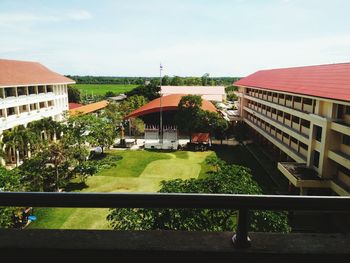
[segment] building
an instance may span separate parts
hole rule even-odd
[[[79,107],[75,107],[69,110],[69,115],[72,116],[82,114],[82,115],[87,114],[94,113],[98,114],[108,105],[108,101],[104,100],[98,102],[80,106]]]
[[[127,115],[126,118],[127,119],[138,117],[142,119],[145,123],[145,148],[153,149],[177,149],[178,143],[178,132],[174,122],[175,115],[178,109],[178,105],[181,99],[184,94],[175,94],[171,95],[163,96],[160,98],[155,99],[143,106]],[[203,99],[202,104],[202,109],[215,112],[217,111],[215,106],[209,101]],[[160,126],[160,116],[162,116],[162,123]],[[161,132],[159,127],[162,127],[162,135]]]
[[[300,194],[306,194],[307,190],[316,189],[311,191],[323,191],[327,189],[339,195],[349,195],[350,191],[350,63],[336,64],[279,69],[259,71],[234,83],[240,88],[238,94],[240,102],[240,114],[244,121],[263,144],[280,152],[279,160],[288,162],[278,162],[278,168],[294,187],[300,188]]]
[[[226,96],[225,87],[223,86],[161,86],[161,88],[160,93],[164,96],[175,94],[197,95],[201,96],[204,100],[212,101],[221,102],[226,100]]]
[[[26,125],[30,122],[41,119],[45,117],[51,117],[57,121],[62,120],[64,112],[68,110],[68,105],[67,84],[72,84],[76,82],[50,70],[39,63],[35,62],[8,60],[0,59],[0,135],[5,129],[10,129],[18,125]]]

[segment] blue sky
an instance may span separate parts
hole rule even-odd
[[[200,76],[208,72],[212,76],[244,76],[261,69],[343,62],[350,62],[350,1],[346,0],[174,0],[123,0],[69,0],[0,0],[0,58],[37,61],[62,74],[129,76],[158,76],[160,62],[164,65],[163,75]]]

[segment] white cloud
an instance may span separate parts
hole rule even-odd
[[[26,22],[43,22],[41,21],[51,22],[66,21],[73,20],[77,21],[78,20],[84,20],[91,19],[92,17],[91,13],[85,10],[74,10],[76,11],[64,12],[57,14],[42,15],[27,13],[0,13],[0,25],[3,24],[7,25]]]

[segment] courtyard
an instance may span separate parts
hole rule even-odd
[[[206,157],[215,153],[211,151],[205,152],[178,151],[174,152],[140,151],[120,151],[112,150],[107,154],[123,156],[121,160],[117,161],[117,166],[102,171],[87,179],[85,188],[73,191],[90,192],[157,192],[160,187],[160,182],[164,180],[170,180],[178,178],[185,179],[203,177],[210,168],[205,162]],[[108,209],[64,208],[38,208],[34,210],[37,220],[29,225],[29,228],[75,229],[110,229],[106,217],[108,213]],[[72,184],[80,185],[73,181]]]

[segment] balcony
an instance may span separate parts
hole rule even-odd
[[[340,121],[335,121],[331,123],[331,129],[333,130],[347,135],[350,134],[350,125],[344,122]]]
[[[285,162],[278,162],[278,168],[283,174],[295,187],[302,188],[329,188],[329,180],[322,179],[318,176],[317,172],[312,169],[307,167],[305,163]]]
[[[328,158],[329,158],[345,167],[348,169],[350,169],[350,155],[347,154],[341,151],[337,150],[331,151],[333,150],[329,150],[328,153]]]
[[[0,206],[70,207],[101,208],[115,207],[166,208],[206,208],[233,209],[239,211],[238,223],[235,236],[233,232],[222,232],[144,231],[50,230],[20,230],[6,229],[0,230],[0,250],[3,259],[9,256],[16,259],[43,258],[54,257],[59,260],[64,260],[76,258],[80,260],[89,259],[100,260],[109,257],[116,259],[135,259],[144,261],[150,259],[156,259],[167,260],[171,259],[186,260],[189,256],[199,260],[218,262],[225,260],[253,260],[276,262],[301,262],[314,260],[320,258],[324,259],[339,260],[350,254],[350,234],[262,233],[247,232],[248,210],[273,210],[332,211],[336,212],[347,211],[350,206],[350,197],[288,196],[225,195],[189,194],[143,194],[89,193],[14,193],[2,192],[0,196]]]

